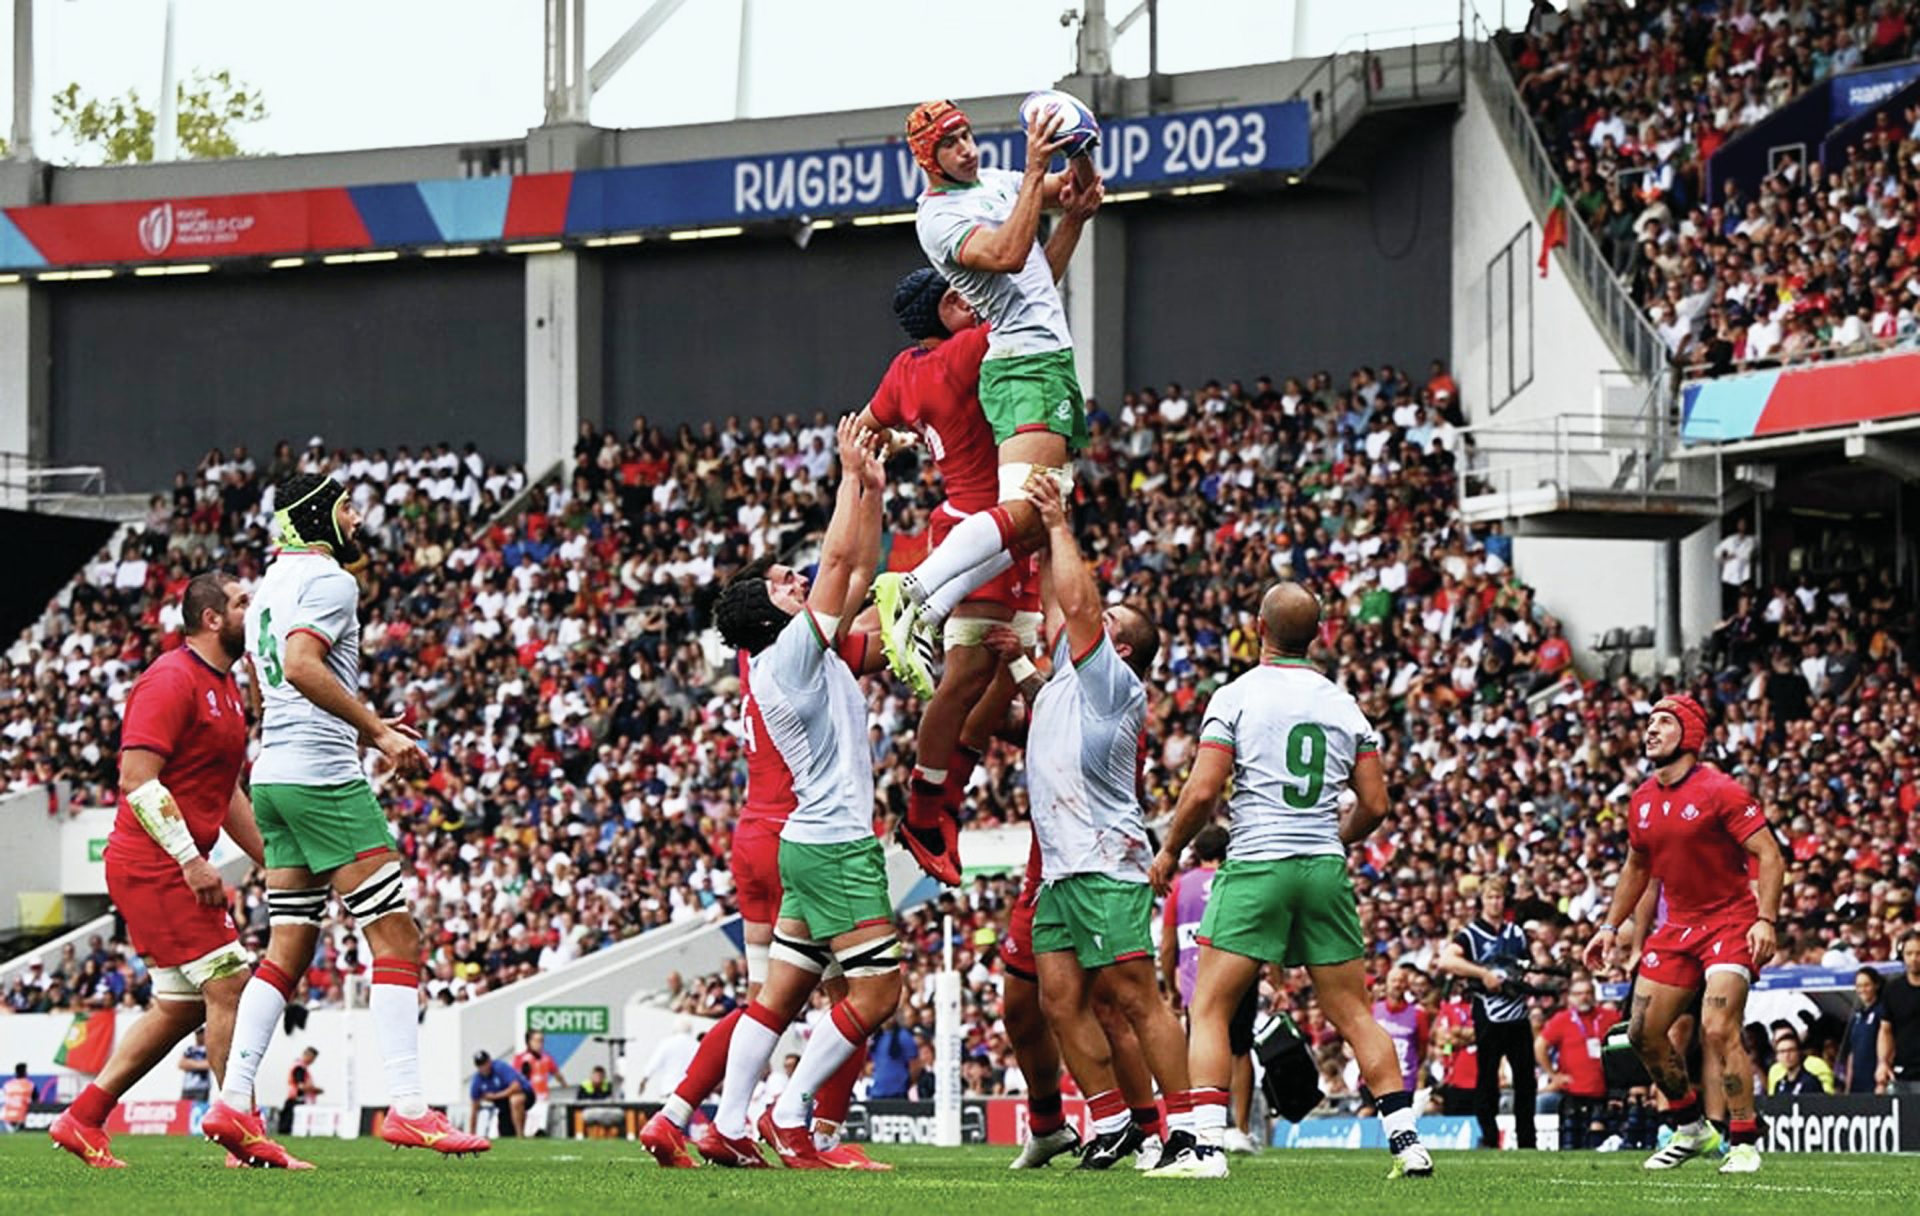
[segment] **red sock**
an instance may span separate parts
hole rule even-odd
[[[849,1109],[853,1087],[864,1072],[869,1056],[869,1041],[863,1038],[860,1044],[815,1096],[813,1118],[838,1126],[844,1123]]]
[[[698,1107],[720,1084],[724,1077],[730,1041],[735,1025],[743,1015],[743,1009],[737,1007],[713,1026],[701,1040],[682,1080],[673,1092],[692,1107]]]
[[[1158,1104],[1148,1106],[1131,1108],[1131,1116],[1134,1122],[1142,1128],[1146,1135],[1156,1137],[1163,1137],[1164,1127]]]
[[[937,829],[946,813],[945,787],[914,778],[910,781],[907,814],[908,826],[917,829]]]
[[[1056,1092],[1045,1097],[1037,1096],[1031,1097],[1028,1104],[1030,1133],[1037,1136],[1050,1134],[1064,1125],[1061,1095]]]
[[[982,758],[981,752],[964,743],[957,743],[953,751],[948,768],[947,787],[956,801],[963,795],[973,772]]]
[[[89,1083],[67,1110],[75,1119],[89,1127],[100,1128],[118,1102],[118,1097],[103,1089],[97,1084]]]
[[[1128,1116],[1129,1107],[1118,1089],[1112,1089],[1093,1095],[1087,1099],[1088,1112],[1094,1122],[1096,1131],[1101,1131],[1100,1124],[1105,1123],[1111,1124],[1117,1119],[1123,1119]],[[1125,1126],[1123,1121],[1117,1126]]]
[[[1758,1120],[1754,1119],[1732,1119],[1729,1123],[1729,1138],[1732,1145],[1755,1144],[1758,1139]]]

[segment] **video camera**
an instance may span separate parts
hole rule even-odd
[[[1539,996],[1556,995],[1565,991],[1569,986],[1573,965],[1569,960],[1541,965],[1519,957],[1497,957],[1482,964],[1507,976],[1497,989],[1490,990],[1478,980],[1469,980],[1468,985],[1470,991],[1516,999]]]

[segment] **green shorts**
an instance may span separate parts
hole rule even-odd
[[[869,836],[859,840],[828,844],[804,844],[782,839],[779,848],[779,869],[783,891],[778,918],[798,920],[806,924],[809,938],[823,942],[867,925],[893,921],[883,849],[877,838]]]
[[[251,791],[253,810],[264,841],[265,864],[269,868],[303,868],[317,872],[331,871],[355,859],[395,847],[386,816],[365,780],[330,786],[311,786],[287,784],[255,784]]]
[[[1216,873],[1197,936],[1199,943],[1250,958],[1292,966],[1338,965],[1364,956],[1365,948],[1355,895],[1343,856],[1324,855],[1253,861],[1228,859]]]
[[[979,398],[998,445],[1020,432],[1049,431],[1066,437],[1070,451],[1077,451],[1088,445],[1089,433],[1072,349],[986,359],[980,366]]]
[[[1152,891],[1148,884],[1123,881],[1099,874],[1078,874],[1049,882],[1040,889],[1032,929],[1034,955],[1072,951],[1082,969],[1091,970],[1121,962],[1151,958]]]

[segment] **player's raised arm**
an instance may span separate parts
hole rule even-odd
[[[1038,238],[1039,219],[1050,201],[1047,171],[1052,155],[1066,142],[1058,135],[1064,116],[1055,111],[1035,118],[1027,130],[1027,157],[1022,184],[1011,215],[998,227],[979,226],[963,239],[954,253],[954,260],[966,269],[1003,273],[1021,270]],[[1053,199],[1058,198],[1058,185],[1051,188]]]
[[[1048,475],[1034,477],[1028,491],[1046,530],[1048,552],[1042,564],[1048,590],[1045,597],[1050,620],[1057,613],[1069,639],[1072,656],[1079,661],[1105,637],[1101,598],[1092,571],[1082,557],[1067,514],[1065,500],[1058,482]]]
[[[839,619],[849,601],[848,592],[853,573],[861,558],[864,527],[871,526],[877,539],[881,477],[875,452],[876,436],[861,426],[856,415],[845,415],[837,428],[841,476],[834,510],[823,542],[817,574],[808,594],[807,608],[814,613]],[[870,480],[875,489],[867,490]]]
[[[1059,204],[1065,209],[1045,244],[1044,251],[1052,277],[1057,282],[1064,278],[1070,261],[1086,224],[1098,210],[1104,200],[1104,186],[1096,176],[1089,184],[1082,186],[1070,178],[1064,182],[1059,197]]]

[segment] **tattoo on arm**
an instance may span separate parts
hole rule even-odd
[[[1729,1006],[1730,1002],[1728,998],[1722,995],[1708,995],[1704,997],[1704,1006],[1714,1008],[1725,1008]]]

